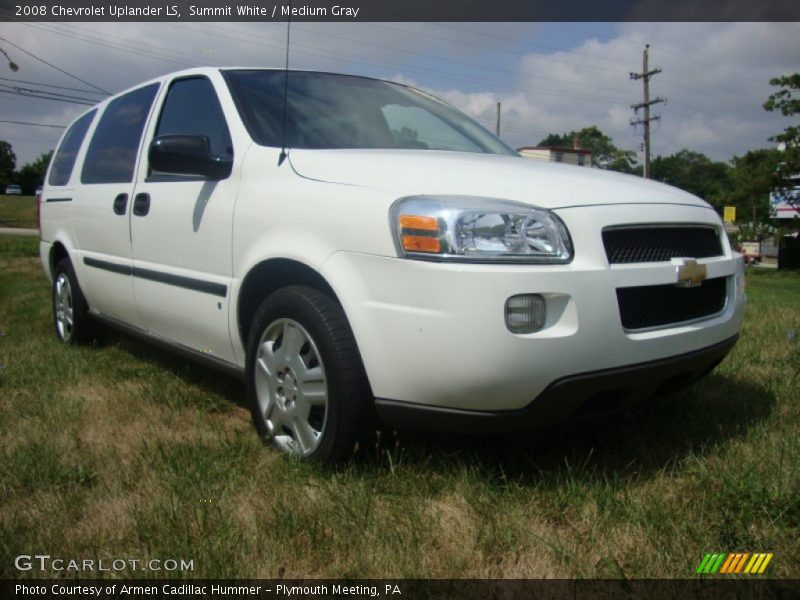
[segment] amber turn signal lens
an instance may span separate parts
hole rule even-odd
[[[402,229],[408,229],[428,231],[438,231],[438,222],[435,217],[408,215],[401,215],[399,218],[399,223]]]
[[[441,245],[438,238],[425,236],[402,235],[402,240],[403,248],[407,251],[434,253],[439,253],[441,250]]]

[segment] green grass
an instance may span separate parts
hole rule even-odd
[[[690,577],[706,552],[775,552],[765,576],[800,578],[800,364],[798,351],[800,324],[800,275],[755,269],[748,276],[749,310],[741,341],[717,370],[693,389],[589,430],[575,431],[548,441],[529,441],[524,436],[483,438],[388,433],[345,468],[333,472],[284,458],[260,443],[251,427],[241,384],[127,338],[113,335],[93,347],[62,348],[52,333],[48,287],[36,258],[36,240],[0,239],[0,363],[0,529],[0,577],[42,575],[14,572],[13,559],[19,554],[43,553],[70,558],[194,559],[193,577]],[[126,572],[128,576],[151,577],[164,573]]]
[[[4,195],[0,197],[0,227],[25,228],[35,229],[38,228],[37,217],[37,210],[35,197],[31,196],[12,196]]]

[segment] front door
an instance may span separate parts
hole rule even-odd
[[[232,223],[238,180],[235,174],[221,181],[214,181],[195,176],[181,176],[155,172],[145,163],[139,172],[132,200],[133,282],[138,305],[148,332],[178,344],[234,364],[235,358],[229,335],[228,320],[232,266],[231,261]],[[202,135],[208,138],[212,152],[217,156],[233,157],[233,147],[225,117],[213,85],[206,76],[192,76],[173,79],[161,104],[157,121],[151,126],[146,140],[147,148],[154,137],[165,135]]]

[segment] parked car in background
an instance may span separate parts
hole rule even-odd
[[[713,370],[735,344],[745,311],[744,265],[730,246],[717,213],[703,200],[673,187],[612,172],[525,160],[477,123],[431,95],[397,83],[347,75],[262,69],[202,68],[160,77],[107,99],[79,117],[65,132],[49,168],[41,204],[41,261],[52,282],[55,333],[66,344],[91,338],[94,318],[245,378],[253,421],[259,434],[282,451],[329,462],[346,458],[362,435],[379,424],[400,428],[488,432],[538,428],[610,413],[687,386]]]
[[[5,190],[5,194],[8,195],[21,195],[22,191],[20,186],[15,184],[11,184],[6,186]]]
[[[742,242],[740,245],[740,251],[742,254],[746,264],[758,264],[762,261],[761,242]]]

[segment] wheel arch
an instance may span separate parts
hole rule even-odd
[[[61,241],[55,241],[52,245],[49,256],[49,266],[52,280],[54,277],[55,268],[63,258],[69,258],[70,256],[66,246]]]
[[[341,302],[333,288],[325,278],[318,271],[306,264],[297,260],[285,258],[272,258],[261,261],[252,267],[242,281],[236,302],[238,335],[243,347],[246,347],[251,323],[258,308],[265,298],[278,289],[291,285],[305,285],[325,293],[341,306]]]

